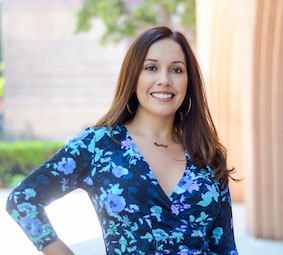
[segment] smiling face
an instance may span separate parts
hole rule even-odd
[[[151,45],[145,58],[141,72],[137,82],[136,93],[139,103],[137,111],[140,114],[145,113],[157,116],[168,117],[174,117],[176,112],[181,105],[185,97],[187,89],[188,79],[185,56],[180,45],[171,39],[168,38],[160,40]]]

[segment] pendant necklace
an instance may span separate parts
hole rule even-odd
[[[174,142],[173,142],[169,144],[160,144],[156,142],[154,142],[154,144],[157,148],[158,147],[168,148],[168,146],[174,144]]]

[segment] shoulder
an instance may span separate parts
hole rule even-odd
[[[88,145],[91,143],[96,143],[102,140],[107,139],[111,139],[122,132],[122,127],[120,126],[116,126],[115,128],[111,128],[109,129],[105,126],[100,126],[98,127],[88,127],[86,128],[81,132],[72,138],[68,140],[67,145],[72,147],[82,145]]]
[[[73,137],[69,139],[67,143],[77,143],[85,140],[94,139],[97,137],[101,137],[102,136],[107,135],[108,131],[107,127],[88,127],[84,129],[84,130]]]
[[[200,167],[195,164],[191,159],[189,155],[188,158],[189,156],[188,164],[189,162],[189,170],[195,174],[199,178],[205,179],[208,180],[214,180],[215,175],[213,174],[214,170],[208,165],[204,167]],[[219,182],[217,181],[215,180],[215,182]]]
[[[215,187],[217,189],[214,191],[218,192],[221,198],[221,202],[228,200],[230,201],[230,195],[229,186],[225,187],[224,187],[223,183],[220,179],[216,179],[214,172],[214,169],[209,166],[206,166],[206,168],[201,169],[202,175],[206,176],[206,178],[210,184],[211,185]]]
[[[216,179],[214,173],[214,169],[208,165],[204,167],[199,167],[191,161],[189,161],[189,171],[191,175],[192,176],[193,176],[201,186],[203,188],[206,190],[212,190],[212,189],[216,192],[220,194],[220,185],[221,187],[220,181]]]

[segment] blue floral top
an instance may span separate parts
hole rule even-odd
[[[152,170],[135,145],[124,125],[120,125],[113,129],[112,137],[117,141],[112,140],[110,133],[106,127],[94,128],[88,128],[71,140],[48,161],[36,169],[17,186],[8,198],[7,207],[8,211],[25,232],[37,248],[41,250],[47,245],[58,239],[57,235],[52,227],[44,210],[45,206],[76,188],[81,188],[87,191],[96,210],[102,229],[107,255],[113,255],[129,254],[136,255],[162,254],[195,255],[199,254],[208,255],[234,255],[238,254],[234,240],[230,197],[228,189],[221,192],[219,182],[212,179],[212,169],[208,167],[201,169],[195,166],[186,151],[187,164],[184,174],[172,193],[168,197],[160,186]]]

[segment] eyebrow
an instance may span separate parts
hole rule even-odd
[[[182,61],[177,60],[179,61],[174,61],[171,63],[175,64],[179,63],[184,65],[185,66],[186,66],[184,62]],[[157,59],[153,59],[147,58],[149,59],[145,59],[144,62],[147,61],[159,62],[158,61]]]

